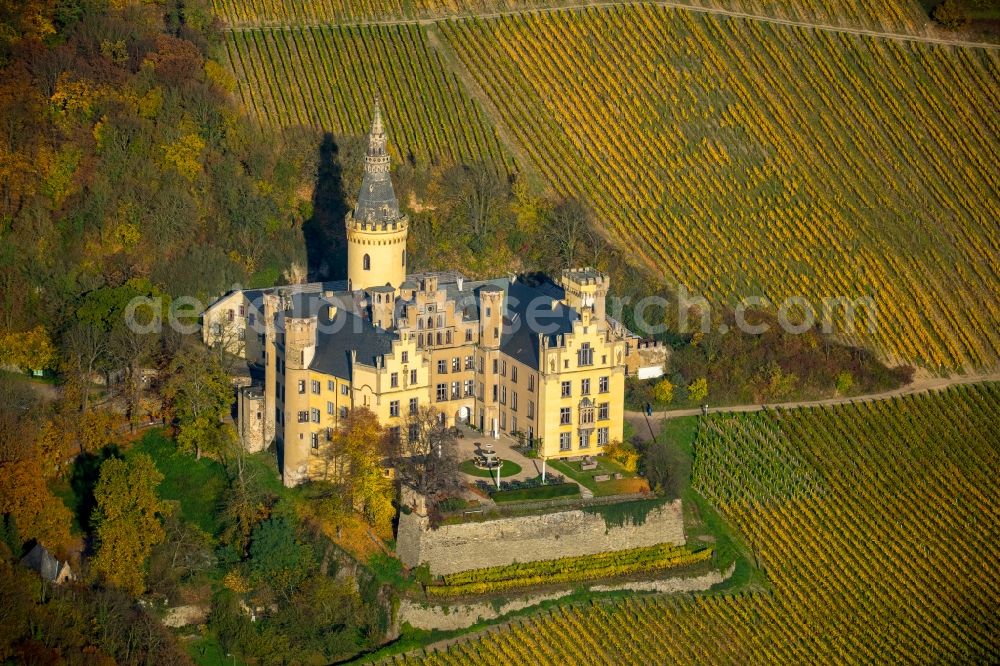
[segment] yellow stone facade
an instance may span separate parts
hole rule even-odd
[[[327,441],[353,408],[364,407],[373,411],[392,437],[406,439],[410,414],[428,405],[445,424],[467,423],[489,436],[510,435],[532,443],[544,459],[597,453],[609,442],[622,439],[627,330],[605,316],[608,276],[589,268],[565,270],[556,282],[529,283],[509,277],[471,282],[458,273],[406,274],[407,218],[399,212],[389,175],[380,113],[376,112],[366,162],[366,174],[356,208],[346,219],[349,247],[347,283],[315,283],[229,293],[205,312],[206,323],[237,312],[235,325],[245,330],[242,354],[263,373],[263,441],[276,444],[286,485],[333,474]]]

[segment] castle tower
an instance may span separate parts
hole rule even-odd
[[[348,244],[348,281],[350,290],[360,290],[375,286],[389,285],[398,288],[406,276],[406,245],[408,229],[408,218],[400,212],[390,175],[390,159],[386,149],[386,139],[378,99],[376,99],[374,113],[365,160],[365,173],[354,211],[349,212],[345,220]]]

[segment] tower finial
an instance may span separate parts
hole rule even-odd
[[[371,128],[370,135],[372,138],[384,134],[381,112],[380,108],[381,104],[381,99],[380,94],[376,92],[374,100],[374,109],[373,120]]]

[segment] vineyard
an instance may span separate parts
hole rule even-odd
[[[227,38],[228,57],[237,79],[238,91],[249,113],[263,124],[279,126],[309,126],[340,134],[364,134],[368,131],[375,94],[381,94],[390,138],[389,148],[397,162],[405,158],[423,167],[433,164],[482,161],[498,165],[509,163],[487,118],[461,87],[454,75],[446,71],[437,53],[428,48],[423,30],[413,25],[375,28],[318,28],[233,31]]]
[[[420,664],[510,663],[571,664],[727,663],[995,663],[1000,655],[1000,623],[995,612],[1000,600],[1000,444],[997,419],[1000,412],[1000,384],[958,386],[942,392],[847,406],[710,417],[702,423],[695,450],[694,482],[744,534],[774,589],[687,597],[640,597],[559,608],[523,619],[495,632],[450,646],[446,651],[395,658],[393,663]]]
[[[646,547],[582,556],[578,556],[470,570],[444,576],[443,585],[430,585],[426,589],[428,596],[453,596],[467,594],[485,594],[523,587],[581,581],[639,574],[647,574],[708,561],[712,556],[712,549],[706,548],[695,550],[688,547],[665,544],[657,546]]]
[[[584,195],[607,230],[667,278],[718,303],[758,294],[777,304],[789,296],[804,296],[818,312],[824,298],[873,299],[876,317],[859,317],[847,337],[873,347],[889,359],[940,369],[994,366],[1000,349],[1000,274],[993,258],[1000,250],[1000,184],[995,166],[1000,160],[1000,98],[995,82],[1000,73],[997,51],[936,47],[739,20],[649,6],[629,6],[610,9],[505,16],[498,19],[443,22],[447,38],[551,186],[562,195]]]
[[[427,19],[583,4],[580,0],[416,0],[322,0],[315,2],[303,2],[299,0],[212,0],[214,10],[230,27],[296,25],[383,21],[394,19]],[[675,4],[718,9],[803,22],[855,27],[881,31],[917,33],[927,21],[927,16],[915,0],[903,0],[888,3],[883,0],[676,0]]]

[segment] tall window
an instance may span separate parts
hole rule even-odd
[[[588,366],[593,365],[594,353],[589,343],[583,343],[581,347],[578,351],[578,366]]]
[[[446,383],[440,383],[436,385],[436,397],[437,401],[443,401],[447,400],[447,392],[448,388]]]
[[[597,429],[597,446],[603,446],[608,444],[609,438],[609,429],[606,427],[602,427]]]
[[[560,425],[566,425],[571,423],[571,408],[567,407],[562,407],[564,408],[560,408]]]
[[[417,369],[416,371],[415,369],[410,371],[410,383],[412,384],[416,384],[418,380]]]
[[[609,392],[609,377],[605,376],[599,378],[599,393],[605,393]]]
[[[371,266],[371,260],[370,255],[366,253],[363,257],[363,270],[370,270]]]
[[[399,382],[398,373],[394,372],[390,374],[390,387],[394,388],[398,387]]]
[[[607,420],[609,417],[609,403],[605,402],[603,403],[599,403],[598,408],[598,420]]]
[[[594,421],[594,406],[589,400],[585,400],[581,403],[580,410],[580,424],[592,424]]]
[[[416,414],[418,411],[418,398],[410,398],[409,403],[409,414]]]
[[[447,361],[442,359],[437,361],[437,371],[439,374],[443,374],[447,373]]]
[[[589,448],[592,433],[592,429],[581,429],[578,434],[579,448],[583,449],[585,448]]]
[[[581,394],[586,395],[590,394],[591,386],[591,381],[589,378],[581,379]]]
[[[390,417],[398,417],[400,414],[400,406],[399,401],[390,401]]]
[[[566,451],[571,449],[571,433],[565,432],[560,434],[560,450]]]
[[[571,396],[571,381],[561,381],[561,397],[565,398]]]

